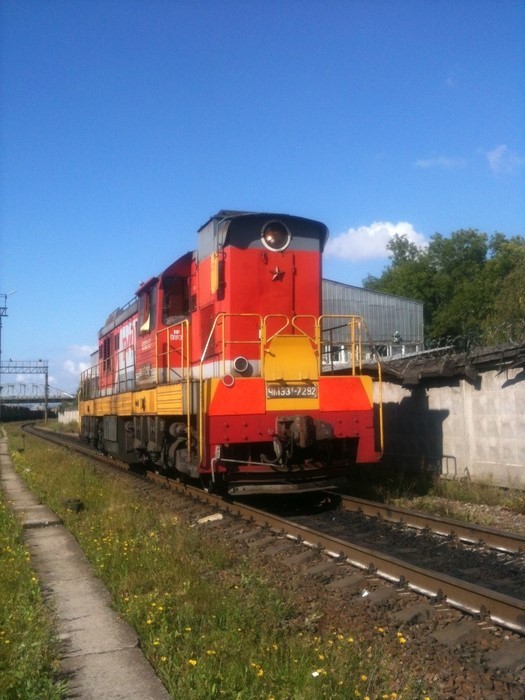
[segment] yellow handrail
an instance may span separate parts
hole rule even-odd
[[[191,455],[191,392],[190,343],[189,320],[184,319],[167,327],[156,333],[156,355],[157,359],[156,368],[156,384],[159,384],[160,357],[166,356],[166,365],[165,369],[166,373],[165,383],[170,383],[173,355],[180,354],[180,380],[184,385],[184,390],[186,398],[186,410],[185,414],[187,431],[187,445],[188,455]],[[175,329],[179,329],[181,334],[180,346],[180,350],[172,349],[170,342],[170,335]],[[159,354],[159,337],[162,333],[166,335],[166,351]],[[173,369],[178,374],[177,369]]]

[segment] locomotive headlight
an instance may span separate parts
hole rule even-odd
[[[284,224],[278,221],[270,221],[264,225],[261,234],[261,239],[265,247],[273,251],[281,251],[287,248],[291,240],[291,234]]]

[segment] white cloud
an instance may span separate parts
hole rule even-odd
[[[458,157],[453,158],[444,156],[440,156],[427,159],[422,159],[415,161],[414,165],[420,168],[427,169],[436,167],[449,169],[466,167],[467,162],[464,158]]]
[[[525,164],[525,159],[518,154],[512,151],[504,144],[502,144],[490,151],[485,152],[491,170],[496,174],[507,174],[513,172]]]
[[[73,345],[68,348],[75,357],[88,357],[97,349],[96,346],[91,346],[85,345],[81,346],[77,345]]]
[[[387,245],[394,235],[406,236],[409,241],[420,247],[425,246],[427,242],[423,234],[417,232],[409,222],[400,222],[396,224],[389,222],[379,221],[373,223],[369,226],[362,226],[358,228],[352,228],[329,239],[325,249],[325,255],[353,261],[369,260],[388,257],[390,253],[387,249]]]
[[[66,373],[72,375],[76,377],[80,377],[80,374],[91,366],[89,362],[75,362],[72,360],[66,360],[63,364],[63,368]]]
[[[67,353],[70,356],[62,361],[61,371],[59,380],[61,388],[66,387],[65,391],[73,391],[72,386],[78,386],[81,373],[91,367],[91,360],[90,356],[96,349],[96,347],[87,345],[74,345],[69,347]]]

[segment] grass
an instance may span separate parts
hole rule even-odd
[[[30,555],[23,542],[21,526],[0,494],[0,697],[6,700],[58,700],[64,696],[65,685],[57,680],[58,658],[58,646],[53,633],[51,618],[42,598],[38,581],[31,567]]]
[[[374,465],[364,469],[359,467],[355,470],[351,486],[347,491],[357,497],[426,510],[435,514],[467,520],[471,520],[472,516],[468,509],[461,508],[461,504],[473,504],[504,508],[519,514],[525,514],[525,490],[516,488],[503,489],[487,482],[475,482],[465,479],[444,479],[429,470],[419,472],[398,470],[389,468],[384,465]]]
[[[26,437],[24,453],[15,450],[20,437],[13,433],[11,439],[13,463],[35,492],[57,512],[75,535],[112,594],[116,609],[136,628],[144,652],[173,696],[187,699],[220,698],[243,700],[310,700],[359,698],[418,699],[429,697],[410,676],[409,665],[400,671],[406,637],[387,630],[377,631],[374,642],[358,639],[351,631],[351,621],[341,620],[340,628],[317,630],[315,609],[307,616],[291,595],[274,584],[258,570],[256,560],[234,558],[226,543],[180,521],[176,512],[161,511],[154,504],[124,488],[118,481],[98,476],[83,458]],[[79,513],[67,510],[63,504],[70,498],[80,498],[85,506]],[[394,643],[398,652],[394,661],[385,650]]]
[[[79,429],[79,425],[78,421],[74,420],[64,423],[57,420],[49,420],[42,426],[54,432],[63,433],[78,433]]]
[[[432,489],[431,495],[438,497],[455,500],[460,502],[477,504],[490,506],[503,507],[517,513],[525,514],[525,491],[518,489],[503,489],[486,482],[475,483],[465,480],[449,480],[441,479],[436,481]]]

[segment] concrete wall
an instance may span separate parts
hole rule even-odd
[[[411,468],[427,466],[446,477],[455,478],[468,477],[475,481],[488,481],[504,487],[517,486],[525,488],[525,370],[517,368],[502,371],[492,370],[483,373],[475,385],[463,379],[444,380],[407,389],[395,384],[384,382],[383,387],[385,438],[385,460]]]
[[[79,421],[79,412],[76,408],[75,410],[63,410],[65,411],[60,410],[58,413],[58,422],[66,424],[73,421]]]

